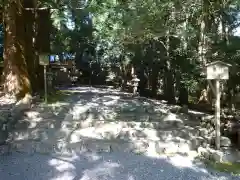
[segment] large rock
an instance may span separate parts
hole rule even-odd
[[[11,109],[5,110],[7,109],[5,109],[0,112],[0,145],[5,144],[6,142],[9,138],[9,133],[14,126],[15,122],[15,120],[12,116]]]
[[[12,117],[17,120],[21,119],[21,118],[24,114],[24,112],[30,109],[31,109],[32,101],[32,96],[30,94],[26,94],[24,98],[17,102],[13,109],[12,108],[11,115]]]
[[[17,110],[22,111],[27,110],[31,108],[32,98],[33,97],[29,94],[26,94],[24,98],[17,102],[15,106],[15,109],[19,109]]]
[[[163,116],[163,114],[161,113],[153,113],[155,114],[151,114],[149,121],[156,122],[154,121],[158,121],[158,122],[162,120]]]
[[[221,141],[221,146],[224,147],[230,147],[232,145],[231,140],[227,137],[221,136],[220,143]]]
[[[213,125],[214,125],[215,121],[215,117],[212,115],[208,115],[201,117],[201,121],[204,122],[209,123]]]
[[[104,124],[98,127],[96,127],[95,131],[96,133],[101,135],[103,139],[114,139],[118,138],[119,135],[122,129],[122,126],[118,124],[112,123],[108,123],[110,124]]]
[[[148,122],[150,118],[149,119],[149,115],[145,113],[146,114],[139,114],[137,115],[137,119],[135,120],[142,122]]]
[[[6,144],[5,143],[8,137],[8,134],[6,130],[0,130],[0,145]]]
[[[174,154],[178,152],[179,148],[177,144],[172,144],[174,143],[170,144],[169,145],[165,147],[163,152],[165,153],[163,154]]]
[[[23,114],[27,117],[25,118],[34,119],[39,118],[40,114],[39,112],[35,111],[28,111]]]
[[[178,152],[182,153],[187,154],[191,151],[191,145],[187,143],[180,143],[178,146]]]
[[[88,151],[93,152],[100,153],[104,152],[108,153],[112,152],[112,144],[107,142],[101,142],[95,141],[94,143],[92,142],[93,143],[88,143],[86,144],[87,148]]]
[[[232,149],[226,149],[223,151],[223,155],[222,160],[224,162],[229,162],[233,163],[238,162],[239,164],[240,160],[240,152],[236,150]]]
[[[220,138],[220,143],[221,147],[231,147],[232,145],[231,141],[228,137],[222,136]],[[211,141],[211,145],[214,145],[215,147],[216,140],[215,136],[216,138],[215,133],[213,137],[212,135]]]
[[[207,136],[208,136],[208,130],[205,128],[200,128],[199,131],[199,135],[204,138]]]
[[[74,107],[71,111],[70,113],[73,115],[73,119],[76,120],[81,120],[85,118],[86,115],[90,113],[90,109],[89,111],[90,107],[86,105],[84,106],[74,106]]]
[[[71,121],[69,122],[73,121],[73,115],[68,113],[69,114],[66,114],[65,118],[64,116],[64,121]]]
[[[200,137],[193,137],[191,140],[191,149],[193,150],[197,150],[201,145],[202,147],[203,141],[204,143],[204,138]]]
[[[6,145],[1,145],[0,148],[0,155],[8,155],[12,152],[10,152],[11,149],[9,148],[11,148],[9,144],[4,144]]]
[[[68,130],[75,130],[76,129],[78,124],[72,121],[73,122],[69,121],[63,121],[61,124],[61,129]]]
[[[173,106],[172,108],[171,106],[170,112],[173,113],[178,113],[180,111],[181,107],[179,106]]]
[[[155,113],[155,111],[154,107],[150,106],[146,108],[146,112],[151,114]]]
[[[223,152],[215,150],[210,150],[210,160],[212,160],[216,162],[222,162],[223,160]]]
[[[183,124],[182,118],[181,120],[176,114],[172,113],[168,113],[163,119],[163,123],[165,123],[169,125],[169,127],[181,127],[181,124]]]
[[[197,151],[199,156],[201,156],[206,159],[209,159],[210,157],[210,153],[209,149],[205,148],[204,148],[200,146],[201,147],[198,147]]]
[[[149,145],[149,143],[147,142],[141,141],[137,141],[135,142],[134,142],[132,147],[130,146],[132,150],[131,151],[135,153],[143,153],[147,152]]]
[[[157,141],[159,142],[155,142],[155,152],[159,154],[174,154],[179,152],[179,147],[177,143],[173,142],[167,142]]]
[[[116,118],[121,121],[135,121],[136,119],[136,114],[132,112],[123,112],[125,113],[120,113],[119,116],[118,114]]]
[[[187,114],[188,112],[188,106],[187,105],[183,105],[180,110],[180,112]]]
[[[160,154],[162,154],[164,151],[165,146],[162,146],[164,145],[160,142],[155,142],[155,151]]]

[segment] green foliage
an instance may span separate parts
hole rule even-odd
[[[231,173],[236,175],[240,175],[240,163],[229,163],[231,162],[227,163],[228,162],[223,163],[217,162],[207,161],[206,164],[210,167],[216,170],[223,172]]]
[[[238,0],[229,1],[225,0],[216,1],[212,0],[167,0],[124,0],[93,0],[89,1],[77,0],[46,0],[37,2],[39,7],[51,7],[52,30],[51,35],[51,48],[53,54],[71,53],[76,55],[75,58],[77,64],[84,59],[83,56],[87,56],[90,64],[88,68],[95,67],[100,70],[101,68],[112,67],[121,69],[119,74],[123,73],[123,69],[133,64],[142,77],[149,79],[153,74],[158,75],[163,79],[170,70],[173,81],[172,84],[181,83],[188,87],[189,93],[194,93],[200,88],[199,84],[205,80],[201,75],[204,59],[208,62],[216,60],[221,60],[233,64],[235,71],[231,71],[231,78],[236,86],[240,84],[238,76],[238,70],[240,54],[240,39],[232,34],[239,25],[239,15],[238,15],[240,4]],[[175,78],[177,73],[181,75],[179,79]],[[84,66],[80,62],[80,67]],[[71,22],[72,26],[67,25]]]
[[[48,98],[48,104],[52,104],[58,102],[62,102],[66,100],[66,99],[72,94],[66,91],[64,91],[58,90],[58,91],[50,93],[47,98]],[[44,102],[44,93],[41,98],[41,101]]]

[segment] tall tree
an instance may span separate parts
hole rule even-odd
[[[22,0],[9,0],[4,2],[3,10],[4,34],[4,64],[3,81],[4,91],[11,94],[16,96],[18,98],[23,98],[26,94],[31,93],[31,86],[27,69],[27,65],[24,53],[25,46],[24,41],[23,8],[23,4]]]

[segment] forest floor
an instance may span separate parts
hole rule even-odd
[[[10,151],[0,157],[0,176],[7,180],[17,179],[28,180],[34,179],[55,180],[97,180],[110,179],[114,180],[123,179],[129,180],[158,179],[240,179],[240,177],[218,172],[208,168],[198,160],[198,142],[202,140],[202,131],[198,131],[200,121],[199,117],[206,115],[200,112],[190,111],[191,116],[183,113],[171,113],[172,109],[176,109],[177,107],[169,105],[162,101],[157,101],[139,97],[134,97],[130,94],[111,89],[87,87],[76,87],[74,88],[62,89],[58,98],[54,98],[50,97],[49,104],[39,103],[35,104],[16,125],[14,131],[11,135]]]

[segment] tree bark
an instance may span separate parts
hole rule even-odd
[[[159,79],[158,75],[159,76],[158,64],[153,64],[152,67],[151,83],[152,97],[156,98],[157,97],[158,83],[158,77]]]
[[[164,94],[168,102],[168,103],[172,104],[176,103],[175,96],[174,79],[173,75],[174,73],[172,67],[172,63],[170,57],[170,39],[169,34],[170,36],[169,30],[167,31],[166,40],[166,65],[164,73],[164,80],[165,85]]]
[[[29,74],[28,74],[26,61],[24,53],[24,46],[25,48],[24,39],[24,30],[22,2],[21,0],[9,0],[5,1],[3,14],[5,34],[4,39],[4,52],[3,56],[4,60],[3,81],[3,85],[5,93],[11,94],[15,96],[19,99],[23,97],[27,94],[31,93],[31,84],[29,78]]]
[[[34,23],[35,25],[34,11],[25,10],[24,13],[25,32],[25,49],[26,49],[25,53],[26,61],[27,65],[31,83],[33,91],[33,92],[37,91],[39,83],[37,76],[37,74],[35,71],[38,64],[35,47],[34,44],[35,34],[34,30],[35,32]]]
[[[44,85],[44,81],[43,66],[39,65],[39,57],[40,53],[45,53],[50,54],[50,32],[51,28],[50,15],[50,11],[49,9],[45,9],[43,10],[36,10],[35,13],[34,33],[35,42],[33,43],[34,45],[35,58],[34,60],[33,67],[36,78],[38,80],[36,86],[34,86],[35,91],[38,91],[39,89],[43,89]]]

